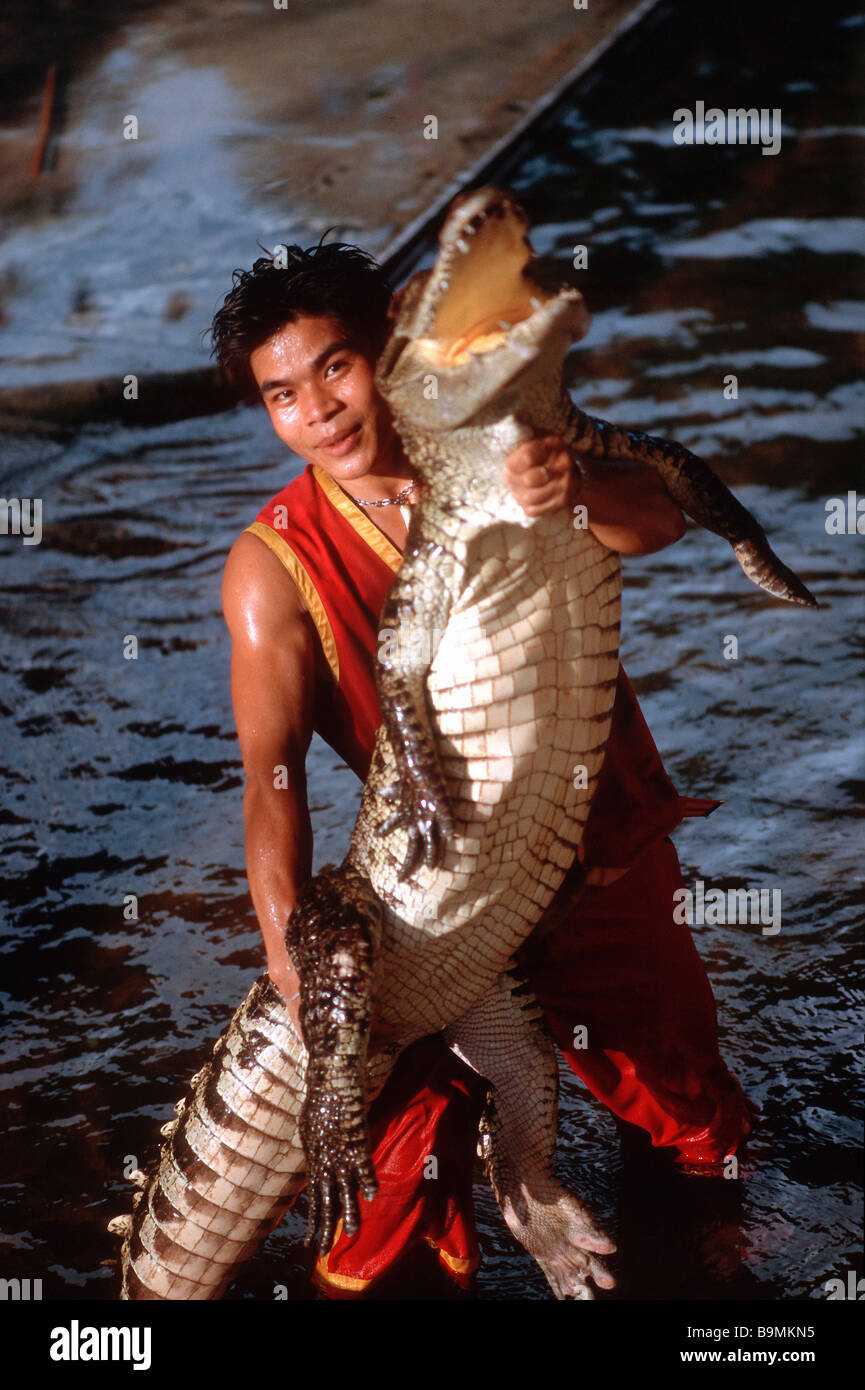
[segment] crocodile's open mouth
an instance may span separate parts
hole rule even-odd
[[[522,211],[507,194],[491,189],[465,196],[452,211],[441,236],[441,249],[424,291],[425,331],[416,346],[433,365],[457,366],[467,363],[469,356],[489,352],[505,343],[515,325],[524,324],[556,298],[539,287],[525,271],[534,256],[527,237],[528,222]]]
[[[487,186],[462,196],[453,203],[439,237],[439,250],[432,269],[418,272],[395,298],[392,333],[377,365],[376,379],[383,395],[403,426],[436,434],[461,427],[495,409],[506,410],[520,384],[530,374],[556,390],[567,350],[587,332],[591,317],[578,290],[565,286],[552,293],[542,287],[528,238],[528,220],[510,193]]]

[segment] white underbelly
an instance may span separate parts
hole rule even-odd
[[[437,1028],[464,1012],[482,993],[535,924],[574,861],[603,759],[618,665],[620,574],[618,556],[571,526],[569,515],[560,513],[529,526],[502,525],[472,542],[471,584],[453,608],[426,681],[439,732],[439,748],[457,828],[436,870],[421,866],[407,882],[396,882],[396,866],[404,860],[408,837],[402,828],[372,843],[375,848],[358,863],[389,907],[382,946],[382,1014],[405,1022],[414,1013],[421,1031]],[[360,813],[376,823],[393,808],[376,796]]]

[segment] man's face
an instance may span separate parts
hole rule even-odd
[[[306,461],[318,465],[338,480],[350,480],[373,472],[388,473],[399,447],[387,406],[376,390],[373,365],[339,320],[329,316],[303,315],[286,324],[250,355],[250,365],[276,433],[284,443]]]

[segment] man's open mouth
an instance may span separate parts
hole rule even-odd
[[[321,441],[318,447],[326,453],[338,457],[351,451],[358,441],[362,427],[360,423],[349,429],[336,433]]]

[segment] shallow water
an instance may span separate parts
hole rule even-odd
[[[621,1151],[611,1116],[564,1072],[559,1165],[619,1241],[617,1298],[813,1298],[859,1260],[859,1120],[853,1052],[862,1030],[852,966],[863,897],[860,823],[863,780],[861,537],[827,535],[825,500],[860,484],[862,208],[853,170],[865,127],[855,85],[860,27],[825,6],[819,34],[792,12],[782,45],[769,32],[775,6],[749,4],[746,31],[704,6],[685,32],[669,16],[544,135],[512,180],[533,216],[535,246],[561,264],[578,242],[590,248],[582,286],[595,322],[568,369],[577,402],[594,413],[680,440],[718,466],[824,606],[818,615],[784,606],[746,583],[723,541],[695,530],[662,555],[627,561],[623,656],[670,774],[683,792],[724,798],[712,820],[688,822],[675,836],[687,884],[768,888],[782,893],[782,930],[765,936],[756,925],[695,926],[693,933],[717,995],[724,1057],[765,1115],[735,1183],[688,1180]],[[220,568],[233,538],[295,471],[261,415],[244,412],[139,431],[99,430],[7,441],[2,493],[44,498],[45,534],[39,547],[8,538],[0,550],[5,765],[3,999],[6,1016],[0,1077],[5,1105],[3,1275],[42,1278],[46,1299],[112,1298],[116,1249],[104,1226],[130,1200],[121,1173],[129,1155],[144,1164],[174,1100],[262,964],[244,876],[240,767],[228,692],[228,644],[219,611]],[[696,101],[783,108],[783,150],[773,159],[752,148],[674,147],[671,111]],[[318,740],[309,754],[316,865],[342,857],[360,794],[356,780]],[[546,1298],[544,1277],[509,1238],[485,1188],[476,1187],[484,1261],[470,1298]],[[311,1298],[297,1217],[287,1217],[230,1296],[270,1298],[276,1281],[294,1298]],[[399,1286],[399,1296],[448,1296],[449,1288],[419,1272]],[[723,377],[738,375],[739,399],[724,399]],[[139,921],[124,921],[124,897],[136,895]],[[738,638],[738,660],[723,658],[727,637]],[[138,638],[138,659],[123,659],[128,636]],[[670,74],[648,85],[639,70]]]

